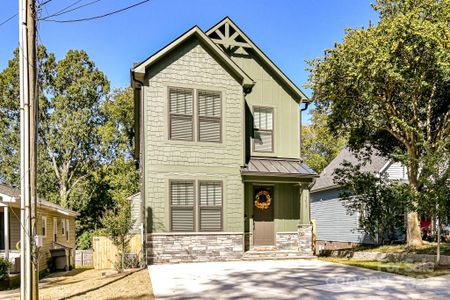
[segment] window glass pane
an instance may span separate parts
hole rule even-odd
[[[177,206],[193,206],[194,204],[194,187],[192,182],[175,182],[171,183],[171,199],[172,203],[170,204]]]
[[[221,97],[220,93],[214,92],[210,92],[200,91],[199,90],[198,95],[199,116],[214,117],[216,117],[220,118],[221,116]]]
[[[173,116],[173,114],[170,119],[170,139],[179,140],[183,140],[192,141],[193,139],[193,130],[192,117]]]
[[[203,231],[221,231],[222,229],[222,217],[221,210],[219,209],[201,208],[200,211],[200,230]]]
[[[193,109],[193,91],[189,89],[169,88],[169,94],[170,112],[172,113],[188,115],[192,115]]]
[[[193,209],[185,209],[173,208],[171,214],[172,212],[172,227],[172,231],[194,231],[194,213]]]
[[[204,183],[200,183],[200,206],[221,206],[222,204],[222,188],[220,183],[206,182],[202,182]]]
[[[271,108],[255,107],[254,110],[254,129],[272,130],[273,128],[273,109]]]
[[[270,132],[264,131],[255,131],[254,136],[254,147],[255,151],[266,152],[271,152],[273,151],[272,147],[273,139],[273,132],[269,131]]]
[[[221,124],[220,119],[200,119],[199,122],[199,141],[206,142],[220,142],[221,140]]]

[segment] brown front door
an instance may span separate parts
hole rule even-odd
[[[254,195],[253,202],[255,202],[256,196],[259,194],[260,203],[263,204],[268,201],[270,196],[270,205],[266,208],[258,208],[255,203],[253,203],[254,207],[253,206],[254,215],[253,219],[254,221],[254,225],[253,244],[256,246],[270,245],[274,245],[274,208],[273,187],[259,186],[254,188]],[[269,197],[265,196],[269,194]]]

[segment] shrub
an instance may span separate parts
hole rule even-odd
[[[8,279],[9,275],[9,273],[8,271],[11,266],[11,263],[7,260],[3,259],[5,258],[0,258],[0,281],[2,281]]]

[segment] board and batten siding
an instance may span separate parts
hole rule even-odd
[[[340,200],[339,197],[340,189],[334,189],[312,193],[311,194],[311,218],[316,220],[316,240],[361,243],[367,242],[365,237],[365,233],[358,229],[358,214],[349,215],[346,208]]]
[[[251,92],[245,98],[251,112],[255,106],[268,107],[273,108],[274,118],[274,134],[273,139],[274,147],[273,152],[255,152],[251,145],[251,156],[258,156],[280,157],[295,158],[300,158],[300,147],[299,134],[300,112],[299,105],[273,75],[267,69],[261,61],[253,54],[248,55],[243,55],[231,56],[231,59],[251,77],[256,83]]]
[[[197,38],[192,38],[147,70],[144,82],[143,129],[144,144],[145,188],[145,197],[147,228],[154,233],[170,231],[170,216],[169,189],[171,180],[195,180],[196,184],[195,189],[197,194],[198,181],[203,180],[221,181],[223,185],[223,231],[232,232],[243,232],[243,198],[244,190],[239,168],[244,164],[244,109],[243,88],[200,42]],[[194,104],[194,141],[169,140],[169,127],[168,89],[171,87],[217,92],[221,93],[222,105],[221,123],[222,127],[222,139],[220,143],[214,142],[198,142],[198,119],[197,104]]]

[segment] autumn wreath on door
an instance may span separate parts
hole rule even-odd
[[[256,194],[254,203],[257,208],[262,209],[267,209],[270,207],[272,200],[270,193],[268,190],[261,190]]]

